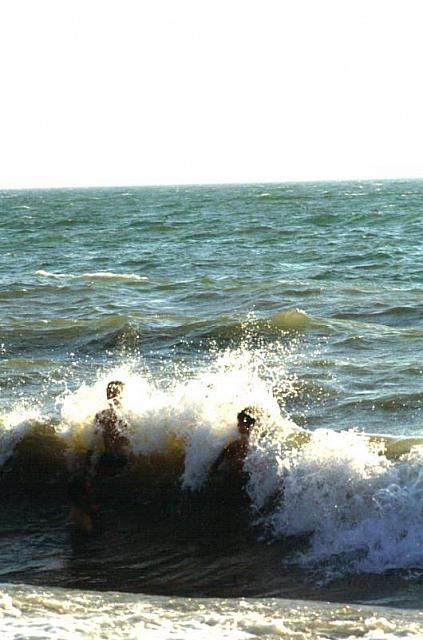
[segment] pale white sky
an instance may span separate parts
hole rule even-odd
[[[2,0],[0,7],[0,188],[70,186],[203,183],[406,177],[423,177],[423,36],[423,1],[415,0]]]

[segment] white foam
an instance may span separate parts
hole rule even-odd
[[[125,273],[103,272],[89,272],[81,274],[80,278],[95,279],[111,279],[122,280],[145,281],[149,279],[145,276],[141,276],[137,274],[131,273]]]
[[[162,452],[176,448],[183,452],[185,463],[184,473],[181,481],[184,488],[194,490],[200,487],[206,478],[210,466],[224,445],[236,435],[236,415],[243,408],[253,405],[275,420],[277,415],[281,421],[279,408],[272,391],[274,381],[264,379],[257,351],[253,354],[244,349],[217,354],[206,364],[195,372],[179,371],[175,369],[164,371],[161,379],[153,378],[147,373],[138,373],[133,366],[125,366],[104,372],[94,385],[82,385],[77,391],[65,394],[60,400],[61,422],[62,435],[75,445],[90,446],[94,437],[94,419],[96,412],[106,406],[105,389],[109,380],[120,379],[125,383],[122,414],[128,425],[128,434],[134,453],[147,455],[154,452]],[[283,367],[279,367],[278,389],[290,384]]]
[[[22,638],[63,639],[101,638],[107,639],[158,640],[167,639],[192,640],[202,638],[213,640],[242,640],[262,638],[270,640],[281,638],[310,638],[332,640],[340,638],[378,640],[393,640],[399,638],[417,639],[422,637],[423,627],[419,612],[403,612],[387,608],[382,611],[371,607],[267,598],[244,599],[202,598],[172,598],[139,594],[83,591],[20,585],[2,585],[0,592],[0,633],[3,640]],[[2,601],[5,606],[2,612]]]
[[[43,270],[37,270],[34,274],[43,277],[62,279],[102,279],[136,281],[144,281],[148,280],[148,276],[142,276],[132,273],[118,273],[106,271],[104,272],[88,272],[80,274],[62,273],[55,273]]]
[[[66,277],[66,274],[57,274],[43,270],[37,270],[35,273],[35,275],[39,276],[44,277],[61,278]]]
[[[323,569],[327,579],[350,573],[368,572],[379,573],[392,568],[423,567],[423,447],[416,447],[396,462],[388,460],[383,452],[383,445],[372,443],[367,436],[353,431],[337,433],[329,430],[318,430],[310,434],[309,442],[301,447],[279,451],[275,473],[280,479],[281,496],[277,507],[265,520],[275,536],[312,533],[310,549],[295,558],[303,565]],[[255,500],[264,503],[263,495]]]
[[[0,617],[7,615],[13,617],[19,617],[22,615],[21,610],[14,606],[12,598],[9,594],[0,591]]]
[[[25,435],[33,422],[42,420],[39,407],[35,406],[29,406],[18,402],[12,410],[0,417],[0,467],[10,458],[16,445]]]
[[[128,422],[128,436],[135,453],[143,455],[159,452],[175,452],[185,460],[181,483],[186,490],[196,490],[203,485],[211,465],[225,444],[236,436],[236,413],[245,407],[254,405],[259,411],[259,421],[251,436],[251,447],[244,465],[250,475],[248,490],[254,508],[273,537],[311,533],[311,546],[294,560],[307,567],[324,568],[326,578],[351,572],[382,572],[392,568],[423,567],[423,447],[417,446],[396,461],[388,459],[381,444],[354,430],[341,432],[321,429],[312,432],[301,429],[282,414],[272,391],[277,386],[279,397],[292,389],[292,380],[283,368],[283,351],[243,347],[237,350],[210,353],[196,369],[189,370],[164,362],[161,370],[152,375],[140,361],[103,371],[95,382],[66,393],[56,400],[60,424],[57,430],[72,449],[92,447],[94,440],[94,418],[96,413],[107,406],[106,387],[108,380],[119,379],[125,382],[122,416]],[[0,431],[0,463],[6,460],[33,420],[46,419],[38,407],[21,406],[3,416]]]

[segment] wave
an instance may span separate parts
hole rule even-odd
[[[402,366],[404,371],[418,368],[413,341],[421,338],[423,328],[395,327],[321,317],[310,314],[301,309],[286,308],[264,317],[257,317],[250,314],[233,313],[202,318],[169,312],[158,317],[151,314],[149,309],[145,307],[142,313],[138,312],[125,315],[107,315],[90,319],[61,317],[49,318],[30,318],[18,322],[11,319],[3,326],[2,339],[2,352],[11,359],[27,357],[29,355],[45,353],[48,358],[52,349],[61,353],[95,354],[99,357],[104,353],[113,350],[120,354],[124,350],[147,350],[180,349],[193,353],[199,350],[208,350],[210,342],[222,348],[249,342],[259,344],[265,339],[269,342],[276,343],[283,341],[287,344],[300,340],[308,341],[310,335],[316,340],[332,340],[336,346],[353,348],[355,353],[382,340],[387,344],[392,341],[392,349],[396,349],[396,341],[400,335],[411,339],[406,343],[407,359],[404,353]],[[372,362],[363,360],[363,365],[371,371]],[[392,397],[392,407],[398,406],[397,397]],[[349,363],[343,363],[343,368],[347,367]],[[352,372],[355,364],[351,361]]]
[[[213,318],[193,321],[192,317],[183,318],[179,315],[169,315],[155,318],[153,323],[149,316],[131,315],[106,315],[96,319],[64,318],[29,319],[21,322],[10,320],[3,328],[2,338],[4,351],[11,359],[22,358],[23,351],[38,353],[40,349],[48,353],[53,348],[73,352],[100,353],[105,350],[128,348],[135,349],[149,345],[159,349],[165,345],[170,347],[182,342],[194,349],[210,341],[222,344],[234,342],[242,343],[254,334],[259,341],[261,335],[267,335],[277,340],[281,337],[281,332],[297,332],[309,322],[308,316],[300,310],[285,310],[271,317],[258,320],[250,316],[238,319],[227,314]]]
[[[3,352],[9,356],[11,361],[20,359],[24,350],[31,354],[36,353],[41,349],[48,353],[59,348],[69,352],[108,349],[115,347],[120,348],[126,344],[132,346],[136,343],[139,336],[139,330],[134,326],[130,317],[119,315],[109,315],[101,318],[89,319],[62,318],[42,319],[31,319],[25,322],[9,321],[8,325],[3,327]]]
[[[204,364],[198,373],[187,372],[181,364],[180,371],[172,364],[165,377],[164,366],[158,374],[162,378],[155,380],[151,373],[143,375],[133,373],[129,365],[117,368],[100,377],[94,385],[83,384],[75,391],[56,398],[57,413],[54,417],[41,413],[37,402],[22,407],[17,405],[15,410],[4,415],[0,442],[3,458],[13,458],[17,451],[21,455],[32,454],[45,447],[47,439],[60,455],[66,451],[72,456],[93,446],[95,414],[106,404],[105,389],[108,378],[122,379],[125,383],[125,411],[123,417],[130,427],[130,436],[133,452],[141,458],[160,454],[167,458],[184,459],[184,469],[180,479],[183,487],[194,490],[201,486],[210,465],[224,444],[234,435],[236,415],[240,409],[254,402],[280,418],[279,406],[273,394],[274,385],[289,390],[289,379],[282,366],[277,373],[278,380],[265,380],[260,371],[267,353],[261,359],[258,350],[253,354],[240,348],[237,352],[229,350],[212,357],[214,361]]]
[[[308,316],[306,312],[300,309],[288,309],[276,313],[270,316],[269,320],[271,324],[280,329],[289,330],[303,330],[310,322],[310,316]]]
[[[421,407],[423,399],[423,391],[409,392],[397,392],[393,394],[387,393],[382,395],[376,394],[374,390],[370,390],[369,397],[349,398],[340,402],[339,406],[343,408],[354,407],[358,407],[367,408],[371,410],[380,409],[386,412],[402,410],[410,410],[411,407]],[[413,368],[407,367],[408,372]]]
[[[129,281],[147,281],[148,277],[132,273],[128,273],[100,272],[88,272],[80,274],[62,273],[55,273],[42,270],[36,270],[35,275],[46,278],[65,279],[95,280],[106,280]]]
[[[400,334],[410,337],[420,337],[423,331],[423,327],[415,326],[392,326],[381,323],[373,323],[366,320],[354,318],[353,316],[346,318],[325,317],[311,314],[300,308],[286,308],[261,318],[247,316],[240,321],[228,322],[222,327],[217,327],[216,331],[228,332],[232,330],[234,334],[245,330],[249,327],[259,330],[274,329],[283,331],[302,332],[311,331],[321,333],[338,335],[340,339],[351,340],[358,338],[378,339],[392,336],[394,338]],[[204,321],[206,328],[209,321]]]
[[[353,431],[337,432],[320,429],[309,434],[301,447],[283,451],[278,460],[276,475],[283,478],[283,492],[278,505],[264,521],[273,535],[289,535],[310,532],[310,548],[296,557],[295,561],[304,567],[318,572],[321,580],[332,580],[351,573],[381,573],[388,570],[423,567],[421,502],[423,494],[422,464],[423,460],[423,439],[396,439],[370,436]],[[255,491],[262,502],[262,488],[255,480]]]
[[[163,509],[163,491],[170,500],[195,501],[198,497],[213,510],[223,501],[240,508],[248,505],[251,524],[257,526],[272,540],[293,536],[308,536],[309,545],[290,560],[316,572],[322,581],[352,573],[379,573],[394,569],[423,568],[423,439],[372,436],[353,430],[340,432],[324,429],[312,431],[298,427],[284,411],[284,397],[294,392],[295,382],[282,367],[269,369],[270,354],[268,345],[263,352],[243,349],[219,351],[195,371],[167,362],[154,374],[146,369],[141,373],[128,365],[102,372],[95,382],[87,382],[55,399],[55,413],[40,404],[38,399],[7,412],[2,417],[0,432],[1,491],[3,499],[21,494],[31,498],[34,503],[48,496],[64,497],[68,478],[82,470],[87,450],[99,450],[94,422],[95,414],[106,406],[105,389],[108,379],[120,379],[125,382],[122,417],[128,425],[127,433],[135,459],[133,467],[103,494],[123,502],[134,494],[157,503]],[[254,406],[258,419],[244,464],[248,484],[236,486],[231,477],[211,475],[211,467],[222,448],[236,436],[236,413],[245,406]],[[281,350],[277,362],[284,362]]]

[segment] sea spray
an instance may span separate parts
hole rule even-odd
[[[102,373],[93,385],[82,384],[76,391],[67,393],[61,400],[61,434],[74,446],[92,447],[95,431],[95,413],[106,406],[105,389],[109,380],[120,379],[125,383],[122,416],[128,425],[128,436],[134,453],[140,456],[147,456],[153,453],[165,453],[173,448],[180,448],[184,453],[185,463],[181,482],[184,489],[195,490],[201,487],[212,463],[224,445],[236,436],[236,414],[246,406],[254,406],[274,421],[280,418],[281,388],[287,396],[292,390],[292,380],[282,365],[276,370],[268,366],[272,353],[272,349],[248,348],[244,345],[237,349],[210,351],[205,362],[200,362],[196,368],[188,371],[183,366],[179,368],[172,364],[163,367],[153,375],[144,368],[143,373],[138,373],[134,364],[117,367]],[[277,347],[279,359],[283,351],[288,354],[287,346],[273,345],[273,353]],[[275,397],[274,388],[278,388],[278,401]]]
[[[290,560],[316,572],[320,580],[363,571],[378,573],[394,568],[409,568],[423,565],[423,515],[421,507],[423,492],[423,449],[417,445],[393,460],[382,438],[374,439],[358,431],[308,430],[298,426],[289,418],[282,399],[295,393],[296,380],[282,365],[292,354],[283,343],[265,345],[246,343],[236,349],[212,349],[191,367],[168,360],[149,370],[144,361],[135,359],[117,366],[103,367],[94,382],[84,382],[73,390],[68,389],[56,398],[57,415],[48,415],[38,399],[3,416],[1,447],[2,462],[6,462],[31,434],[31,455],[35,455],[38,443],[59,440],[67,452],[66,460],[71,472],[77,455],[96,445],[95,414],[107,406],[106,387],[109,380],[120,379],[125,383],[122,414],[133,451],[141,460],[160,455],[176,468],[179,491],[191,493],[201,490],[209,476],[210,467],[224,446],[237,436],[236,413],[246,407],[252,407],[257,418],[245,464],[248,480],[246,490],[249,498],[252,517],[273,541],[288,536],[309,534],[310,546]]]
[[[319,579],[332,579],[341,575],[364,572],[380,573],[390,569],[401,569],[423,565],[423,522],[422,499],[423,475],[422,471],[423,447],[415,447],[395,461],[386,457],[383,442],[374,441],[366,435],[353,430],[339,433],[327,430],[318,430],[308,434],[308,441],[290,449],[282,449],[277,458],[281,485],[278,506],[264,520],[273,537],[310,533],[310,547],[294,557],[296,562],[317,572]]]
[[[209,468],[223,447],[236,436],[236,414],[246,406],[253,406],[271,421],[279,420],[284,406],[285,398],[293,394],[295,377],[288,373],[287,363],[294,349],[295,341],[282,340],[267,344],[255,333],[250,318],[245,336],[240,346],[222,349],[211,342],[208,350],[199,352],[197,360],[189,366],[180,359],[159,359],[148,366],[147,361],[139,355],[122,351],[121,364],[101,367],[94,380],[77,382],[77,358],[70,369],[61,368],[63,391],[54,398],[48,396],[48,381],[44,382],[42,393],[35,398],[25,400],[26,412],[24,416],[21,406],[12,407],[4,416],[1,454],[4,461],[9,457],[18,443],[31,435],[33,454],[37,449],[37,432],[32,429],[40,421],[48,427],[49,437],[53,432],[66,448],[70,467],[89,449],[98,447],[99,439],[95,424],[96,413],[107,407],[106,389],[108,381],[118,379],[124,382],[122,418],[127,424],[127,433],[133,452],[140,457],[147,457],[153,454],[184,456],[184,467],[180,480],[183,489],[199,490],[207,477]],[[56,389],[59,383],[56,370],[53,383]]]
[[[0,417],[0,468],[13,454],[14,449],[16,445],[34,425],[42,422],[39,406],[30,406],[26,403],[21,401],[14,406],[12,410]]]

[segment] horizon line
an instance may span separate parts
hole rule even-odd
[[[155,188],[166,187],[164,188],[193,187],[230,186],[277,185],[304,184],[317,184],[322,183],[333,184],[337,183],[370,182],[403,182],[422,181],[423,177],[388,177],[390,178],[374,177],[370,178],[365,178],[307,179],[297,179],[281,181],[271,180],[249,180],[244,182],[234,181],[198,182],[159,182],[135,184],[122,183],[110,184],[70,185],[42,186],[0,187],[0,192],[14,191],[55,190],[112,189],[125,188],[130,189]]]

